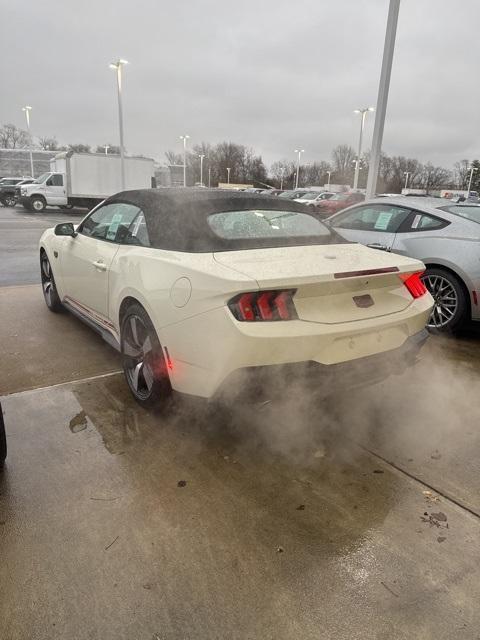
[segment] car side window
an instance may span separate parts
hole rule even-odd
[[[83,235],[110,242],[119,243],[123,243],[128,236],[131,225],[140,212],[139,208],[133,205],[125,203],[112,203],[100,207],[93,212],[79,227],[78,232]]]
[[[438,229],[448,226],[449,222],[436,217],[421,213],[415,213],[411,223],[411,231],[424,231]]]
[[[51,176],[50,181],[51,185],[54,186],[63,186],[63,176],[60,174],[55,174]]]
[[[333,221],[333,228],[345,229],[396,233],[402,224],[410,214],[410,210],[395,206],[378,204],[380,205],[367,205],[358,207],[337,216]]]
[[[132,222],[123,241],[124,244],[140,246],[146,247],[150,247],[150,242],[147,228],[145,218],[143,211],[139,210],[138,214]]]

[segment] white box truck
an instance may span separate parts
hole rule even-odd
[[[54,206],[66,209],[77,207],[91,208],[106,198],[123,190],[151,188],[155,184],[153,159],[140,157],[125,157],[125,189],[122,189],[121,178],[121,160],[119,155],[80,153],[69,151],[57,155],[50,162],[50,171],[42,175],[34,183],[20,187],[20,202],[26,209],[41,212],[48,206]]]

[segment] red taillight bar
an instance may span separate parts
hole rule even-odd
[[[414,299],[419,298],[426,294],[428,290],[425,286],[421,278],[424,271],[421,271],[413,273],[403,273],[398,275],[411,294]]]
[[[290,289],[288,290],[274,290],[242,293],[237,295],[228,302],[228,306],[234,317],[239,321],[245,322],[258,321],[280,321],[297,319],[298,317],[293,301],[293,297],[297,289]]]

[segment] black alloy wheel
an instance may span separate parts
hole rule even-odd
[[[122,319],[121,332],[121,343],[122,363],[126,379],[130,389],[137,402],[146,407],[167,408],[169,399],[172,395],[172,391],[165,358],[157,335],[149,316],[140,304],[131,304]]]
[[[55,281],[49,260],[46,253],[42,251],[40,256],[41,278],[43,294],[47,307],[53,312],[60,312],[63,308],[56,287]]]

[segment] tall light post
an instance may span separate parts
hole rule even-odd
[[[470,175],[468,189],[467,196],[467,200],[470,196],[470,192],[473,178],[473,173],[479,169],[477,168],[472,165],[470,168]]]
[[[330,186],[331,178],[331,174],[332,172],[331,171],[327,171],[328,179],[327,187],[329,190]]]
[[[280,170],[280,189],[283,190],[283,182],[285,170],[285,167],[281,167]]]
[[[118,102],[119,124],[120,150],[121,176],[121,183],[122,189],[125,189],[125,173],[124,142],[123,119],[122,94],[122,69],[124,65],[128,64],[127,60],[119,59],[115,62],[110,63],[109,67],[116,70],[117,88]]]
[[[108,145],[104,145],[105,156],[106,155],[108,155],[108,149],[111,147]]]
[[[227,167],[227,183],[230,184],[230,176],[231,168],[229,167]]]
[[[210,189],[211,185],[211,169],[210,162],[209,160],[208,175],[208,186]]]
[[[358,188],[359,171],[359,167],[361,158],[363,135],[365,123],[365,119],[368,112],[372,112],[375,110],[374,107],[366,107],[368,108],[358,109],[354,110],[354,113],[361,115],[360,130],[359,139],[358,150],[355,168],[354,185],[353,184],[354,190]]]
[[[203,185],[203,161],[205,157],[205,154],[199,154],[200,162],[200,183],[202,187]]]
[[[404,171],[405,179],[405,184],[404,188],[407,189],[408,182],[411,172],[406,171],[405,173]]]
[[[31,173],[31,177],[34,178],[33,156],[32,149],[32,142],[30,132],[30,112],[32,109],[32,107],[27,105],[21,108],[24,113],[25,113],[27,125],[27,129],[29,136],[29,151],[30,161]]]
[[[298,189],[299,181],[300,161],[301,155],[306,150],[302,149],[295,149],[294,151],[297,155],[297,169],[296,174],[295,189]]]
[[[183,186],[186,187],[186,153],[187,141],[190,137],[189,135],[185,134],[180,136],[180,138],[183,142]]]
[[[395,42],[396,33],[400,4],[400,0],[390,0],[386,31],[382,64],[376,110],[376,114],[373,134],[372,139],[372,148],[369,166],[366,194],[366,198],[370,198],[374,197],[376,190],[379,169],[384,127],[388,97]]]

